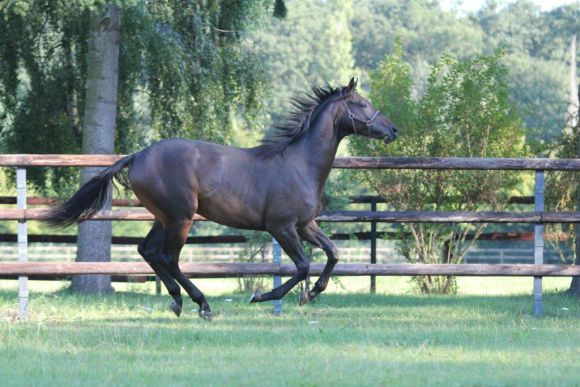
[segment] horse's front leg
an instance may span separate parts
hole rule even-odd
[[[326,289],[333,269],[338,261],[338,250],[334,244],[324,233],[316,223],[314,220],[298,230],[299,233],[302,238],[313,245],[324,250],[327,256],[327,262],[320,276],[311,290],[302,293],[300,299],[300,304],[304,305]]]
[[[296,230],[296,226],[293,224],[271,231],[269,230],[270,234],[277,240],[281,247],[292,260],[297,268],[297,272],[288,280],[280,286],[267,293],[254,292],[249,302],[260,302],[272,300],[279,300],[293,288],[298,283],[307,277],[309,270],[309,263]]]

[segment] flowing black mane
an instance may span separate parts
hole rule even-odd
[[[282,121],[274,125],[264,139],[261,140],[262,144],[254,149],[261,158],[267,158],[282,153],[293,143],[300,139],[302,135],[310,129],[310,125],[316,118],[322,106],[326,103],[334,99],[334,97],[347,94],[340,92],[346,88],[342,87],[334,88],[328,84],[322,87],[314,86],[311,87],[311,94],[304,93],[291,98],[291,103],[294,108]]]

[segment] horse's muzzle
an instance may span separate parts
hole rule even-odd
[[[387,135],[383,140],[385,144],[388,144],[393,142],[397,139],[397,135],[392,135],[394,136]]]

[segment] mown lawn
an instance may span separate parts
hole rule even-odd
[[[70,294],[65,290],[55,290],[55,285],[32,285],[30,321],[17,322],[17,294],[15,281],[0,281],[0,385],[306,385],[526,385],[580,385],[580,306],[578,300],[553,292],[545,294],[545,314],[541,319],[531,316],[531,295],[521,293],[517,283],[491,279],[483,288],[492,290],[493,295],[470,294],[478,286],[464,287],[471,290],[455,296],[419,296],[405,291],[372,295],[350,292],[349,283],[326,294],[316,303],[300,308],[294,294],[285,299],[283,316],[272,316],[270,304],[252,305],[247,303],[249,294],[225,293],[210,288],[212,306],[217,315],[211,324],[199,319],[188,302],[181,319],[177,319],[168,311],[169,297],[152,295],[152,285],[117,285],[121,290],[107,297],[86,297]],[[391,289],[401,284],[400,279],[381,279],[379,290]]]

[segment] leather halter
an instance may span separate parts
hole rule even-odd
[[[346,100],[343,100],[344,105],[346,110],[348,114],[348,116],[352,123],[354,133],[358,133],[355,122],[356,121],[360,122],[366,125],[367,128],[370,136],[371,131],[373,127],[373,122],[380,112],[378,110],[374,112],[370,118],[366,119],[360,119],[362,118],[356,116],[351,110]]]

